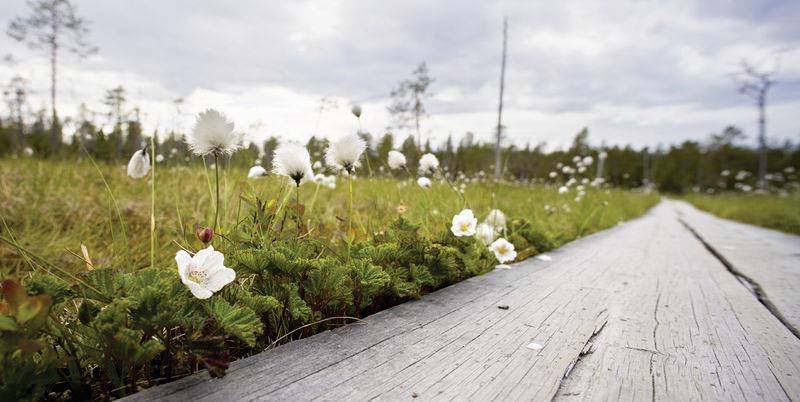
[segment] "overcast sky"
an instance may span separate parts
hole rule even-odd
[[[315,131],[320,97],[336,98],[339,108],[322,113],[318,134],[334,138],[358,129],[349,111],[352,103],[362,104],[364,129],[381,134],[390,120],[386,110],[390,90],[422,61],[426,61],[435,80],[422,132],[436,144],[451,134],[456,140],[469,130],[479,139],[489,140],[496,122],[503,15],[509,18],[508,63],[504,120],[509,141],[519,145],[547,142],[552,147],[567,145],[581,127],[589,127],[592,143],[654,145],[703,138],[731,123],[741,127],[755,144],[756,110],[751,99],[737,93],[733,76],[740,60],[746,57],[764,69],[778,69],[776,85],[769,95],[768,134],[772,140],[800,140],[800,1],[514,1],[501,2],[452,0],[432,1],[230,1],[167,0],[159,1],[75,0],[79,13],[92,22],[90,39],[101,49],[98,54],[82,61],[65,54],[62,58],[58,106],[62,115],[76,115],[80,102],[104,114],[103,92],[120,84],[128,90],[129,107],[140,106],[146,127],[189,129],[196,112],[212,106],[230,115],[238,127],[258,140],[272,134],[303,141]],[[34,110],[48,105],[49,69],[46,58],[3,35],[0,39],[0,54],[12,53],[17,64],[0,64],[0,82],[6,83],[16,73],[29,79],[35,92],[30,104]],[[25,0],[1,0],[0,23],[4,29],[14,16],[28,14]],[[179,114],[172,100],[185,98]]]

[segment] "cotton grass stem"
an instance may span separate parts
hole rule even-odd
[[[297,217],[296,221],[297,227],[297,237],[298,239],[302,236],[301,229],[302,224],[301,219],[301,210],[299,184],[298,184],[294,187],[296,187],[296,209]]]
[[[152,166],[151,187],[151,205],[150,228],[150,265],[152,269],[155,265],[155,247],[156,239],[155,216],[155,205],[156,183],[156,156],[155,158],[156,152],[154,136],[150,138],[151,146],[151,151],[153,155],[151,159]]]
[[[217,153],[214,153],[214,161],[215,161],[214,165],[215,171],[215,189],[216,193],[215,198],[215,207],[214,224],[213,228],[214,232],[217,232],[218,222],[218,217],[220,208],[219,177],[219,157]]]

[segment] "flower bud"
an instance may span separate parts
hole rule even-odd
[[[214,230],[209,227],[202,228],[196,225],[195,230],[196,237],[203,243],[207,244],[212,241],[214,234]]]
[[[354,105],[351,110],[352,114],[356,116],[358,118],[360,118],[362,113],[362,109],[361,109],[360,105]]]

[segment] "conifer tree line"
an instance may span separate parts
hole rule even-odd
[[[686,141],[680,144],[655,149],[616,145],[608,147],[592,146],[589,141],[589,129],[584,129],[575,135],[570,148],[547,152],[545,143],[534,146],[507,145],[502,151],[502,170],[506,179],[530,182],[557,182],[565,180],[561,173],[555,180],[549,177],[559,163],[569,165],[574,156],[593,156],[596,161],[602,151],[607,154],[602,176],[610,185],[632,188],[650,184],[660,191],[677,193],[681,192],[734,189],[735,183],[747,183],[754,187],[759,163],[758,149],[742,144],[746,138],[740,129],[730,125],[717,134],[710,134],[705,141]],[[198,162],[192,158],[181,133],[174,132],[144,134],[137,110],[113,117],[115,122],[111,128],[100,127],[86,116],[78,117],[72,133],[63,133],[64,129],[59,121],[52,122],[45,110],[36,113],[30,123],[13,115],[0,119],[0,157],[20,158],[24,157],[72,160],[86,158],[87,154],[97,160],[115,164],[125,164],[132,153],[144,146],[150,135],[155,136],[157,161],[169,166]],[[462,173],[467,177],[487,180],[494,170],[494,143],[474,140],[474,134],[467,132],[458,141],[449,136],[443,144],[432,146],[430,140],[418,146],[413,132],[406,137],[388,132],[377,136],[367,132],[359,132],[369,145],[366,156],[374,176],[387,176],[392,174],[385,165],[388,151],[396,149],[406,154],[412,172],[421,153],[432,152],[441,160],[443,168],[454,177]],[[784,188],[797,181],[797,169],[800,165],[800,145],[788,141],[781,145],[768,147],[770,165],[768,178],[773,188]],[[259,164],[270,170],[272,153],[281,140],[271,136],[262,143],[252,143],[225,163],[231,166],[248,167]],[[328,139],[312,137],[306,144],[314,160],[322,160]],[[70,139],[51,142],[51,133],[55,130],[62,134],[57,137]],[[585,174],[595,178],[597,166],[595,162]]]

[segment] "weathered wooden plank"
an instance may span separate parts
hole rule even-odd
[[[670,203],[699,236],[719,253],[731,264],[736,272],[746,277],[745,281],[751,281],[755,291],[763,293],[762,297],[772,304],[794,330],[795,334],[800,335],[800,279],[800,236],[793,235],[738,222],[722,219],[701,211],[687,203],[675,201]]]
[[[664,202],[642,218],[570,244],[552,253],[553,262],[530,260],[515,265],[513,270],[497,271],[471,279],[367,318],[364,322],[291,343],[233,364],[228,376],[221,380],[211,380],[203,373],[132,396],[132,400],[286,400],[397,399],[415,397],[426,399],[539,399],[564,398],[601,399],[799,399],[800,370],[792,361],[800,359],[800,341],[760,304],[678,220],[674,207]],[[543,346],[539,349],[526,347],[533,342]],[[502,304],[510,306],[507,311],[496,307]]]
[[[659,257],[637,267],[641,275],[629,279],[629,291],[620,293],[609,306],[609,323],[594,341],[594,352],[582,358],[578,366],[565,380],[557,396],[564,399],[618,400],[640,400],[644,398],[679,400],[721,399],[730,400],[796,400],[800,394],[800,382],[797,378],[800,341],[763,307],[748,289],[739,282],[699,241],[685,235],[687,231],[677,220],[663,219],[661,226],[662,233],[650,247]],[[668,208],[660,208],[658,213],[669,214]],[[672,202],[664,202],[664,207],[675,208]]]

